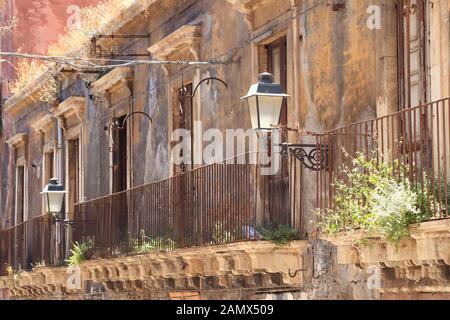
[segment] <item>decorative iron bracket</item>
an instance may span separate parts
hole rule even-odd
[[[301,162],[306,168],[313,171],[317,171],[328,170],[328,145],[306,144],[294,144],[284,143],[280,145],[281,147],[281,156],[286,157],[290,154],[295,158]]]
[[[136,111],[128,114],[124,118],[122,123],[119,122],[114,116],[109,126],[105,126],[104,130],[109,132],[109,134],[111,138],[112,144],[112,148],[109,150],[112,152],[116,150],[117,144],[115,140],[114,142],[114,135],[111,130],[124,130],[127,122],[132,116],[137,115],[142,115],[146,117],[150,122],[154,122],[151,116],[145,112],[140,111]]]
[[[75,221],[66,219],[62,217],[59,217],[63,214],[61,214],[57,216],[52,215],[52,219],[54,224],[59,223],[61,223],[64,227],[73,226]]]

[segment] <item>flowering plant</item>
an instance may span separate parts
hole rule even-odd
[[[434,213],[433,208],[439,207],[435,202],[429,181],[424,174],[422,182],[418,187],[408,179],[406,170],[396,160],[392,164],[384,163],[379,163],[375,160],[367,160],[364,155],[360,154],[352,162],[352,168],[343,165],[342,172],[342,177],[334,182],[333,186],[335,190],[335,207],[328,210],[319,226],[322,232],[329,234],[333,234],[355,230],[361,230],[368,236],[381,235],[390,241],[396,244],[409,235],[409,226],[414,223],[418,223],[431,219]]]

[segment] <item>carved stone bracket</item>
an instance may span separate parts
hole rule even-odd
[[[37,268],[31,272],[25,272],[15,277],[0,277],[0,290],[5,289],[9,290],[11,297],[29,298],[34,297],[52,297],[56,295],[71,296],[78,296],[86,293],[89,288],[97,288],[109,294],[117,294],[129,292],[151,294],[155,291],[199,290],[240,289],[290,287],[300,286],[303,282],[303,271],[299,271],[295,276],[290,275],[290,270],[302,270],[304,265],[303,256],[307,249],[308,245],[306,241],[296,241],[285,247],[277,247],[271,243],[263,241],[178,250],[173,252],[155,252],[142,255],[111,259],[97,260],[88,261],[78,266],[76,275],[65,268]],[[80,286],[72,288],[67,286],[69,277],[73,279],[74,275],[80,276]]]
[[[15,135],[7,140],[6,141],[10,148],[17,148],[21,147],[25,145],[27,141],[27,134],[23,133],[19,133]]]
[[[233,7],[243,15],[244,19],[244,21],[250,30],[253,31],[254,26],[253,25],[253,12],[251,4],[255,1],[253,0],[225,0],[228,2],[233,5]]]
[[[97,96],[105,96],[108,92],[112,92],[116,91],[125,86],[129,88],[132,87],[132,83],[134,76],[134,72],[132,68],[126,67],[118,67],[109,72],[98,80],[92,84],[92,93]]]
[[[188,52],[192,57],[193,60],[198,61],[200,57],[201,31],[201,27],[199,23],[195,22],[195,23],[185,25],[175,31],[152,45],[147,49],[152,55],[154,59],[161,60],[170,60],[173,55],[175,58],[184,52]],[[166,74],[170,74],[168,66],[162,66],[165,68]]]
[[[84,122],[84,112],[86,104],[86,99],[83,97],[78,97],[74,96],[67,99],[61,103],[56,107],[54,111],[55,117],[63,121],[74,114],[81,124]]]
[[[387,241],[382,237],[372,237],[367,239],[363,232],[358,231],[322,238],[334,244],[337,248],[337,259],[339,264],[353,264],[365,269],[376,267],[381,269],[384,284],[380,292],[395,292],[401,290],[405,292],[419,292],[424,290],[428,292],[450,291],[450,220],[439,220],[421,223],[410,227],[410,237],[403,240],[398,244],[393,244]],[[356,246],[355,243],[365,238],[365,244]]]
[[[48,114],[42,117],[31,125],[36,131],[41,133],[44,134],[49,131],[52,127],[54,123],[54,118],[52,115]]]

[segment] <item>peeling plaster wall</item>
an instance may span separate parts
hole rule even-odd
[[[26,169],[25,174],[28,180],[28,188],[26,191],[28,194],[28,214],[24,216],[29,218],[36,217],[42,213],[42,202],[40,192],[42,191],[41,174],[43,170],[42,165],[43,146],[41,134],[34,130],[30,125],[48,113],[46,104],[36,102],[15,117],[13,122],[5,121],[6,124],[4,134],[5,139],[10,137],[18,133],[23,133],[27,134],[27,142],[25,146],[26,158]],[[2,192],[0,209],[4,226],[10,226],[14,212],[15,184],[15,158],[14,151],[7,146],[3,140],[3,147],[5,152],[1,154],[2,174]]]
[[[301,127],[317,131],[327,130],[346,124],[375,117],[377,100],[377,76],[376,33],[366,28],[367,8],[372,1],[349,1],[346,11],[334,12],[324,4],[308,11],[314,5],[315,1],[300,1],[299,10],[308,12],[299,16],[299,50],[293,59],[300,59],[299,82],[290,86],[299,85],[299,101],[291,101],[292,109],[298,103],[299,115],[289,112],[290,122],[299,122]],[[134,145],[133,149],[134,185],[168,177],[170,170],[168,163],[170,157],[168,124],[171,120],[172,92],[175,88],[172,84],[180,81],[180,71],[168,79],[159,66],[136,67],[136,77],[134,83],[134,95],[144,95],[136,99],[134,106],[135,110],[149,111],[155,120],[149,129],[146,118],[133,120],[134,126],[133,133]],[[191,74],[198,73],[196,81],[211,76],[219,77],[229,84],[228,92],[218,82],[202,86],[199,91],[200,103],[195,119],[203,121],[203,129],[250,128],[250,121],[247,107],[238,99],[245,94],[255,77],[252,67],[251,46],[245,46],[229,57],[239,62],[231,65],[203,67],[190,67],[183,74],[187,83],[193,80]],[[151,32],[150,45],[165,37],[183,25],[197,19],[201,20],[202,39],[199,60],[213,59],[250,39],[249,29],[241,14],[225,1],[194,1],[192,5],[186,5],[186,9],[154,29],[145,26],[134,28],[132,32]],[[270,1],[254,12],[255,28],[261,28],[272,20],[286,14],[289,2]],[[140,42],[128,50],[140,51],[145,50],[145,40]],[[291,25],[285,22],[282,27],[291,31]],[[291,60],[288,69],[293,73]],[[151,92],[147,95],[142,92],[146,90]]]
[[[370,30],[366,27],[367,7],[373,2],[369,1],[347,1],[347,8],[343,11],[334,12],[329,8],[321,6],[300,18],[300,36],[304,39],[300,44],[301,75],[300,125],[315,130],[330,130],[339,126],[357,121],[375,117],[376,95],[376,67],[377,63],[375,41],[376,32]],[[300,11],[312,6],[315,1],[303,1]]]

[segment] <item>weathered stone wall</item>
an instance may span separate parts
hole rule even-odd
[[[105,48],[117,46],[129,53],[145,53],[148,48],[187,24],[200,23],[201,40],[197,57],[187,56],[183,58],[207,61],[213,59],[233,59],[234,64],[182,68],[140,65],[134,68],[134,77],[128,92],[117,92],[109,101],[103,97],[96,101],[88,99],[85,114],[83,148],[84,198],[89,199],[110,193],[110,158],[108,134],[104,129],[116,112],[145,111],[155,119],[151,125],[145,117],[133,117],[129,123],[132,135],[129,146],[130,187],[166,178],[171,175],[170,132],[175,90],[181,86],[181,81],[195,85],[202,79],[213,76],[223,79],[229,86],[227,91],[220,83],[214,82],[201,86],[194,101],[194,120],[202,121],[203,129],[216,128],[221,130],[237,128],[248,129],[250,125],[248,110],[240,99],[261,70],[261,62],[253,54],[255,48],[284,33],[288,40],[288,63],[289,123],[314,131],[321,131],[352,122],[375,117],[377,100],[377,51],[375,38],[378,31],[371,31],[365,26],[367,16],[366,9],[371,1],[349,1],[344,11],[333,11],[326,4],[309,1],[295,2],[270,0],[254,6],[250,24],[243,13],[227,1],[202,1],[164,2],[164,14],[156,14],[150,18],[126,23],[119,33],[150,34],[150,39],[126,40],[100,44]],[[37,118],[32,113],[30,105],[25,115],[8,120],[15,124],[10,126],[6,120],[5,131],[6,138],[20,131],[30,132],[30,143],[29,162],[39,165],[40,151],[34,150],[39,144],[28,126]],[[2,198],[3,216],[6,210],[6,199],[11,198],[13,179],[9,177],[8,188],[4,184]],[[304,194],[304,212],[308,213],[314,205],[314,195]],[[40,201],[34,189],[30,191],[29,208],[38,208]],[[6,151],[2,155],[2,171],[5,178],[11,165]],[[29,172],[31,185],[40,186],[33,172]],[[303,184],[310,185],[313,177],[305,173]],[[291,4],[296,11],[296,19],[291,19]],[[131,104],[127,98],[128,94],[133,97]],[[251,40],[262,36],[262,40]]]
[[[376,33],[365,26],[369,1],[350,2],[346,10],[335,12],[325,5],[303,0],[298,6],[298,17],[292,20],[287,12],[290,6],[288,1],[267,1],[253,10],[253,30],[249,30],[242,14],[226,1],[186,1],[174,8],[167,5],[167,12],[144,23],[128,25],[124,30],[129,33],[151,33],[150,41],[142,39],[131,45],[131,41],[118,45],[126,48],[127,52],[145,52],[147,48],[168,36],[184,25],[198,20],[201,24],[201,41],[198,59],[204,61],[219,58],[231,58],[238,62],[230,65],[183,68],[169,67],[169,76],[161,66],[137,66],[134,71],[133,91],[134,103],[126,108],[143,111],[152,115],[154,121],[150,126],[146,118],[138,117],[131,119],[132,133],[131,157],[132,173],[131,184],[136,185],[166,178],[171,175],[170,160],[170,131],[175,90],[180,86],[182,76],[185,84],[192,82],[195,86],[200,80],[210,76],[216,76],[226,81],[229,86],[228,91],[219,83],[203,84],[194,103],[194,120],[202,121],[203,129],[250,128],[249,112],[240,97],[244,95],[260,70],[252,52],[251,40],[271,29],[271,39],[278,34],[286,34],[288,38],[288,58],[290,106],[289,123],[299,123],[302,128],[319,131],[356,121],[376,117],[377,79]],[[92,189],[107,192],[108,179],[101,178],[102,188],[88,186],[86,190]],[[85,164],[89,172],[97,172],[98,161]],[[310,185],[312,178],[305,174],[304,184]],[[294,28],[291,21],[295,21],[297,38],[293,39]],[[106,115],[105,106],[101,106],[99,112]],[[97,193],[87,194],[86,198],[92,198]],[[277,17],[280,21],[278,25],[273,23]],[[102,178],[108,174],[103,168]],[[304,201],[308,204],[308,194]],[[98,139],[93,137],[92,143]],[[255,47],[258,42],[253,41]]]
[[[188,54],[180,58],[193,60],[232,59],[234,64],[188,67],[136,66],[128,92],[117,92],[110,102],[102,96],[99,100],[86,99],[83,147],[84,199],[90,199],[110,193],[110,158],[108,134],[104,129],[115,114],[133,111],[145,111],[155,119],[151,125],[145,117],[134,117],[130,120],[131,136],[129,147],[130,187],[166,178],[171,175],[170,133],[175,90],[181,86],[181,81],[195,85],[202,79],[213,76],[223,79],[229,86],[227,91],[219,82],[201,85],[194,102],[194,120],[202,121],[203,129],[250,128],[249,111],[240,99],[265,66],[258,53],[260,46],[284,34],[288,39],[288,60],[289,126],[321,131],[395,111],[397,90],[395,84],[396,63],[390,62],[396,51],[395,2],[379,0],[375,3],[382,8],[382,30],[370,30],[366,25],[368,16],[367,9],[373,1],[347,1],[345,10],[333,11],[325,2],[307,1],[279,1],[269,0],[255,3],[249,16],[231,1],[162,1],[153,15],[142,15],[137,19],[125,23],[116,33],[133,34],[150,34],[150,39],[126,39],[100,43],[105,48],[118,47],[128,53],[145,53],[149,47],[156,44],[186,24],[199,24],[201,38],[196,57]],[[39,209],[41,202],[36,192],[42,184],[31,168],[31,164],[40,165],[41,153],[36,135],[29,125],[46,110],[44,106],[37,111],[33,103],[20,115],[3,115],[3,140],[23,131],[30,134],[30,148],[28,156],[30,183],[29,208]],[[442,97],[446,92],[445,76],[448,72],[447,61],[448,42],[445,33],[448,17],[448,3],[438,1],[439,15],[432,23],[431,61],[433,98]],[[4,225],[8,224],[6,217],[11,216],[14,202],[14,172],[10,152],[3,143],[1,158],[1,186],[0,207]],[[302,223],[306,233],[314,228],[313,217],[310,213],[316,206],[316,194],[302,190]],[[301,184],[310,189],[316,175],[303,171]],[[294,134],[290,135],[291,142],[300,139]],[[93,93],[86,90],[86,97]],[[431,13],[437,14],[436,7]]]
[[[396,71],[396,45],[395,0],[349,0],[344,10],[334,11],[323,1],[306,0],[302,1],[255,1],[250,13],[232,4],[240,1],[211,0],[196,0],[174,1],[162,1],[147,13],[125,23],[116,34],[150,34],[150,39],[104,40],[99,43],[106,49],[116,46],[128,53],[147,53],[148,49],[188,24],[198,24],[201,36],[199,47],[192,46],[191,51],[171,51],[166,58],[208,61],[221,58],[234,60],[232,64],[189,67],[136,66],[133,70],[133,76],[110,95],[95,92],[85,87],[81,93],[86,99],[83,120],[82,135],[83,199],[88,200],[110,193],[110,140],[106,129],[113,116],[120,116],[132,111],[144,111],[152,116],[153,122],[138,116],[130,120],[129,166],[130,170],[129,187],[167,178],[172,174],[171,168],[170,139],[174,93],[182,84],[191,83],[195,86],[201,79],[212,76],[221,78],[228,83],[228,90],[216,82],[202,85],[194,100],[194,120],[202,121],[203,129],[250,128],[250,120],[247,108],[240,99],[264,68],[259,52],[260,47],[282,35],[288,38],[288,125],[315,131],[323,131],[353,122],[372,118],[397,110]],[[27,162],[29,218],[42,213],[40,192],[42,184],[42,150],[41,135],[31,128],[32,124],[48,112],[48,106],[34,101],[17,114],[5,113],[0,153],[0,214],[3,226],[9,226],[14,208],[14,169],[13,154],[3,141],[18,133],[28,133]],[[307,298],[372,298],[377,296],[364,288],[367,274],[353,266],[339,266],[335,262],[333,249],[326,244],[319,242],[313,244],[311,286],[307,292]],[[440,0],[434,3],[431,45],[431,63],[432,99],[448,94],[448,2]],[[301,185],[302,226],[306,234],[315,228],[314,217],[310,212],[316,207],[314,181],[317,175],[303,170]],[[384,11],[381,30],[367,29],[367,6],[377,3]],[[291,134],[292,141],[299,140],[297,134]]]
[[[0,278],[0,298],[9,299],[35,298],[40,299],[170,299],[267,299],[294,300],[366,300],[389,299],[449,299],[449,257],[450,247],[448,243],[450,224],[448,220],[422,223],[411,228],[411,237],[404,239],[398,247],[379,237],[367,239],[362,245],[361,235],[355,232],[344,235],[338,235],[325,240],[296,241],[282,247],[263,241],[184,249],[171,252],[155,252],[134,256],[86,261],[74,269],[37,267],[33,271]]]

